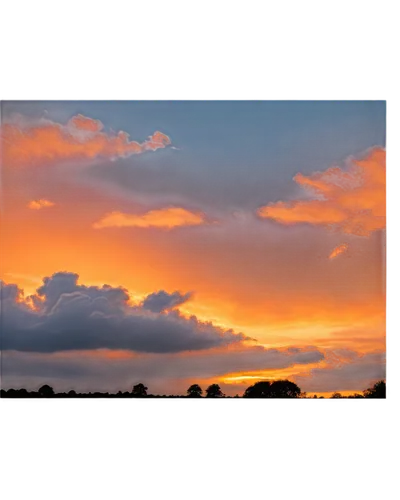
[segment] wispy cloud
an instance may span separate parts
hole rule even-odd
[[[14,279],[27,281],[33,283],[40,284],[42,280],[41,277],[37,276],[11,272],[5,272],[4,274],[5,276],[9,276]]]
[[[372,232],[386,227],[385,183],[386,175],[385,163],[386,159],[385,149],[380,148],[373,148],[361,159],[351,159],[348,168],[333,167],[321,172],[317,172],[308,176],[297,174],[294,178],[295,182],[312,194],[313,199],[295,200],[287,202],[281,201],[261,207],[257,212],[260,217],[274,220],[282,224],[289,225],[304,223],[334,228],[344,233],[362,236],[367,236]]]
[[[102,219],[92,226],[97,229],[109,227],[140,227],[144,228],[151,227],[170,229],[182,226],[194,226],[206,223],[206,219],[204,214],[200,212],[194,212],[181,207],[169,207],[150,211],[142,215],[124,213],[116,211],[105,215]]]
[[[348,248],[348,244],[345,243],[338,246],[333,249],[329,256],[329,259],[333,259],[346,252],[347,252]]]
[[[312,367],[308,373],[295,377],[296,382],[305,390],[309,392],[346,391],[361,391],[370,386],[378,380],[386,378],[386,373],[385,352],[379,351],[368,353],[359,353],[346,349],[338,350],[325,351],[325,362],[323,366],[317,367]]]
[[[50,201],[46,199],[40,199],[36,200],[33,200],[28,203],[27,207],[30,209],[38,210],[40,209],[47,208],[55,206],[55,203]]]
[[[21,118],[4,124],[1,128],[3,159],[5,166],[15,167],[28,165],[47,164],[69,160],[92,160],[98,158],[116,159],[163,148],[171,144],[170,138],[161,132],[157,131],[144,142],[131,141],[128,134],[122,131],[115,133],[105,132],[103,124],[98,120],[80,115],[76,115],[69,120],[66,125],[43,119],[36,123],[25,120]]]

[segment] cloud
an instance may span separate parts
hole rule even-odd
[[[347,252],[348,248],[348,244],[345,243],[338,246],[333,249],[329,256],[329,259],[333,259],[346,252]]]
[[[304,223],[334,228],[344,233],[362,236],[368,236],[371,232],[386,228],[386,200],[385,196],[386,174],[385,164],[386,160],[385,150],[381,148],[374,148],[366,153],[364,157],[360,159],[350,158],[348,168],[334,167],[306,176],[299,173],[294,178],[295,182],[304,189],[310,191],[312,199],[300,199],[287,202],[280,201],[261,207],[258,211],[258,215],[262,218],[269,218],[282,224],[289,225]]]
[[[164,148],[166,146],[171,144],[171,142],[168,136],[158,131],[156,131],[147,141],[143,143],[143,150],[150,150],[154,151],[160,148]]]
[[[55,203],[45,199],[40,199],[36,200],[33,200],[28,203],[27,207],[31,209],[37,210],[50,207],[55,206]]]
[[[238,344],[209,350],[177,353],[143,353],[139,354],[106,350],[50,353],[38,353],[10,351],[3,351],[3,387],[25,387],[34,389],[45,383],[51,383],[58,391],[72,388],[80,390],[130,390],[133,383],[141,381],[146,383],[152,393],[183,394],[188,386],[195,381],[204,384],[233,373],[285,369],[297,365],[312,366],[324,360],[324,354],[316,349],[305,348],[292,351],[288,349],[268,349],[261,346],[246,346]],[[238,386],[232,383],[231,392],[238,393]]]
[[[376,352],[361,354],[345,349],[340,350],[338,349],[326,353],[327,366],[312,368],[308,374],[296,376],[296,381],[302,388],[308,392],[351,391],[361,391],[371,386],[374,382],[386,378],[386,364],[384,352]]]
[[[73,117],[69,120],[68,125],[75,128],[77,130],[92,132],[100,132],[103,128],[103,124],[99,120],[91,119],[80,114]]]
[[[112,159],[128,157],[132,155],[164,148],[172,143],[167,135],[157,131],[142,143],[130,140],[127,132],[109,133],[103,131],[104,127],[100,121],[81,115],[75,115],[65,125],[44,119],[37,122],[28,121],[22,117],[10,122],[4,123],[1,128],[3,162],[7,166],[16,167],[28,165],[47,164],[71,160],[92,160],[97,158]]]
[[[229,329],[222,329],[209,322],[202,322],[194,316],[187,318],[175,310],[162,312],[188,299],[188,294],[180,296],[166,294],[167,299],[161,307],[162,296],[156,294],[147,299],[152,308],[129,304],[129,293],[123,288],[117,288],[106,285],[102,287],[79,285],[77,273],[60,272],[43,280],[43,284],[34,295],[24,301],[22,291],[15,285],[2,285],[2,324],[3,328],[2,345],[3,350],[14,350],[36,352],[52,352],[73,350],[118,349],[141,352],[154,352],[163,353],[207,349],[238,343],[250,339],[241,333],[236,333]]]
[[[358,353],[357,352],[352,350],[353,349],[334,349],[334,354],[335,354],[341,358],[346,359],[355,359],[358,357]]]
[[[190,299],[192,295],[190,292],[183,294],[178,291],[171,293],[165,292],[164,290],[160,290],[149,295],[143,300],[142,307],[153,312],[160,313],[174,308],[186,302]]]
[[[81,390],[118,390],[138,379],[149,381],[155,393],[182,393],[188,385],[188,379],[195,377],[204,380],[233,373],[283,369],[297,365],[314,365],[324,359],[324,354],[314,347],[269,349],[255,343],[249,337],[199,320],[193,316],[186,318],[173,309],[191,298],[189,293],[159,291],[148,295],[140,304],[132,305],[128,291],[122,287],[102,286],[88,286],[78,283],[78,275],[70,272],[59,272],[43,279],[43,283],[32,296],[24,297],[23,291],[15,284],[3,284],[1,290],[2,354],[3,386],[23,386],[33,388],[49,382],[59,389],[71,387]]]
[[[92,226],[97,229],[109,227],[153,227],[170,229],[175,227],[200,225],[206,223],[205,215],[200,212],[194,212],[181,207],[170,207],[150,211],[142,215],[124,213],[116,211],[106,215]]]

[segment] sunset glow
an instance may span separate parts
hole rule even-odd
[[[191,383],[219,383],[227,395],[240,394],[255,381],[289,378],[310,394],[354,393],[385,377],[385,260],[386,196],[385,106],[381,102],[326,102],[292,103],[285,115],[267,103],[217,102],[150,103],[102,102],[3,103],[1,133],[3,211],[1,225],[3,254],[0,276],[3,281],[4,320],[10,328],[3,340],[3,385],[33,387],[50,382],[61,390],[120,390],[142,381],[158,394],[183,394]],[[365,124],[363,129],[355,127],[356,119]]]

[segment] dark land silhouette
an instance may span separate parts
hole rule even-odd
[[[113,393],[103,392],[78,393],[73,390],[66,392],[56,393],[50,385],[43,385],[36,391],[29,391],[23,388],[19,389],[0,390],[0,397],[5,398],[204,398],[244,398],[309,399],[323,399],[323,396],[309,396],[304,392],[294,383],[288,380],[277,380],[275,381],[260,381],[248,387],[244,392],[242,396],[226,396],[222,391],[218,384],[211,384],[205,391],[205,396],[203,396],[203,389],[197,384],[192,384],[187,390],[186,395],[156,395],[148,393],[148,389],[144,384],[140,383],[134,385],[131,391]],[[380,380],[371,387],[366,389],[361,393],[355,393],[352,395],[344,396],[335,391],[330,397],[330,399],[354,399],[362,398],[366,399],[377,398],[386,398],[386,384],[384,380]]]

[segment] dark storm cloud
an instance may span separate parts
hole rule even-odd
[[[11,350],[37,352],[52,352],[74,350],[87,350],[104,348],[146,352],[163,353],[207,349],[241,342],[247,338],[243,334],[221,329],[208,322],[201,322],[194,316],[185,319],[178,311],[162,312],[166,309],[177,305],[188,298],[188,294],[184,295],[152,295],[149,300],[154,310],[129,304],[129,296],[126,290],[105,285],[101,287],[78,285],[78,274],[61,272],[43,280],[43,284],[30,299],[35,307],[34,311],[22,298],[22,294],[15,285],[2,285],[2,350]]]

